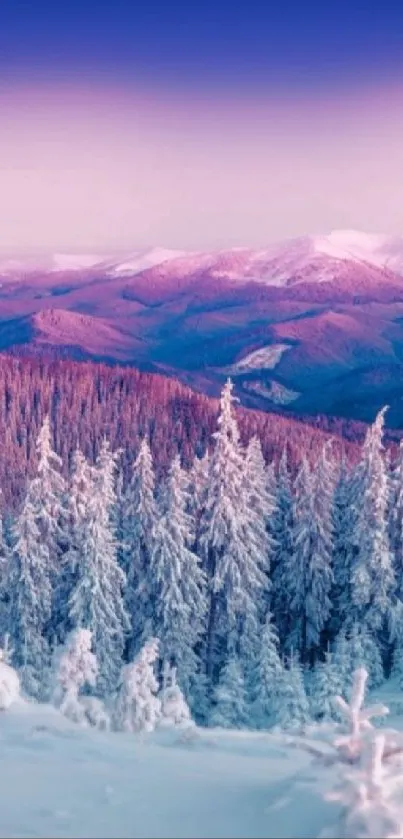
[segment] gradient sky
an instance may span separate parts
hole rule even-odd
[[[89,250],[134,249],[156,245],[178,248],[211,248],[243,245],[262,246],[276,239],[340,228],[403,234],[403,4],[296,0],[229,2],[162,0],[141,3],[137,0],[69,0],[1,0],[0,9],[0,248],[11,252],[28,248]]]

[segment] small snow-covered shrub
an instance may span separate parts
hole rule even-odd
[[[4,647],[0,651],[0,710],[7,710],[13,702],[17,700],[20,694],[20,682],[18,674],[9,662],[12,654],[8,646],[8,639],[6,637]]]
[[[96,683],[97,671],[97,663],[95,655],[91,652],[92,635],[91,630],[80,628],[75,630],[68,636],[65,646],[56,653],[54,667],[56,683],[53,696],[54,703],[64,715],[74,722],[84,724],[89,721],[88,714],[80,692],[85,686],[93,687]]]
[[[195,724],[192,719],[189,707],[179,686],[176,679],[176,669],[168,665],[164,671],[164,684],[160,695],[161,701],[161,717],[159,723],[160,727],[177,727],[184,728],[193,727]]]
[[[84,719],[88,722],[90,726],[100,730],[106,731],[110,729],[110,718],[103,702],[99,698],[88,696],[82,696],[79,700],[84,712]]]
[[[113,715],[113,726],[116,731],[139,732],[153,732],[161,716],[161,702],[157,695],[158,689],[158,683],[154,671],[154,666],[158,656],[158,643],[157,639],[151,639],[143,647],[133,662],[122,668],[121,679],[116,699]]]

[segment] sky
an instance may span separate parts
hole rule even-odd
[[[238,246],[262,247],[276,240],[342,228],[403,235],[403,5],[389,0],[379,3],[290,0],[214,0],[107,0],[0,0],[0,249],[11,253],[32,249],[106,252],[160,246],[184,249],[208,249]]]

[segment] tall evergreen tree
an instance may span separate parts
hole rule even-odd
[[[206,665],[210,682],[216,679],[228,649],[229,635],[238,642],[243,633],[245,620],[248,620],[248,633],[258,620],[258,606],[266,581],[263,569],[265,558],[260,555],[261,544],[256,528],[256,519],[248,510],[248,498],[245,490],[244,473],[245,463],[239,440],[239,433],[234,408],[233,384],[229,379],[224,388],[221,397],[217,431],[214,435],[215,445],[210,461],[209,483],[205,510],[201,524],[199,548],[209,580],[209,608],[207,634]]]
[[[326,507],[326,518],[322,520],[320,515],[322,503],[323,481],[318,477],[314,478],[306,460],[304,458],[296,480],[295,489],[296,502],[294,541],[294,550],[288,575],[290,587],[290,609],[292,617],[292,627],[288,642],[289,646],[300,651],[303,661],[320,647],[321,634],[329,617],[331,605],[329,595],[332,582],[331,557],[331,537],[329,533],[329,512]]]
[[[36,518],[36,510],[31,501],[30,485],[14,528],[14,546],[11,555],[7,587],[9,596],[9,622],[8,629],[13,649],[13,664],[19,671],[23,689],[30,695],[38,699],[46,698],[50,661],[50,653],[46,632],[51,615],[52,593],[49,570],[49,553],[47,547],[42,541]]]
[[[387,622],[391,617],[391,606],[394,583],[394,576],[388,534],[387,512],[388,506],[388,483],[382,444],[385,408],[378,415],[374,423],[367,431],[360,464],[355,503],[357,514],[357,523],[355,531],[356,545],[356,556],[352,573],[352,612],[354,619],[377,633],[380,641]]]
[[[72,459],[72,471],[69,483],[66,509],[67,519],[68,548],[62,556],[60,563],[60,572],[56,580],[53,601],[52,627],[59,645],[65,643],[68,635],[73,628],[71,624],[69,612],[69,601],[78,577],[78,569],[81,557],[83,533],[86,523],[88,503],[92,495],[95,472],[79,449],[75,449]]]
[[[155,586],[155,600],[153,622],[154,635],[159,638],[161,659],[174,665],[177,670],[178,680],[188,699],[195,681],[198,668],[198,660],[195,652],[195,648],[201,637],[205,624],[206,608],[205,577],[200,567],[198,558],[189,547],[194,541],[191,518],[187,511],[189,505],[188,486],[188,478],[181,466],[178,454],[171,464],[161,500],[162,509],[156,530],[154,551],[151,560],[151,571]]]
[[[357,469],[348,470],[343,458],[335,488],[333,510],[333,540],[332,561],[334,580],[331,596],[332,608],[331,627],[332,639],[337,636],[343,625],[347,625],[352,606],[352,593],[351,589],[352,575],[357,549],[356,537],[357,513],[355,502],[358,487],[357,482],[358,478]]]
[[[275,723],[278,710],[279,692],[280,681],[282,677],[283,665],[278,652],[279,641],[276,629],[272,621],[271,614],[268,613],[260,635],[260,643],[257,656],[253,664],[251,683],[247,685],[249,698],[251,723],[258,728],[267,728]]]
[[[290,647],[293,618],[290,606],[290,599],[294,586],[294,561],[295,547],[294,543],[295,525],[295,507],[287,459],[287,451],[284,447],[279,465],[277,486],[276,505],[271,521],[270,528],[275,545],[273,557],[272,586],[272,609],[276,625],[278,629],[282,653]]]
[[[128,654],[130,658],[137,653],[152,632],[152,620],[154,607],[151,559],[155,546],[155,532],[157,520],[157,506],[155,500],[155,477],[151,452],[147,439],[143,437],[138,454],[133,466],[125,497],[125,504],[123,522],[123,566],[127,579],[125,602],[131,625]]]
[[[52,446],[49,416],[46,416],[36,441],[37,463],[36,474],[29,486],[30,501],[35,512],[35,517],[42,543],[48,551],[50,566],[53,576],[58,576],[61,552],[66,546],[66,512],[65,508],[66,498],[66,488],[62,473],[62,460],[56,453]]]
[[[90,497],[86,506],[86,514],[82,532],[81,552],[77,570],[77,579],[69,600],[69,616],[72,628],[84,628],[91,631],[93,647],[99,665],[98,690],[101,695],[112,691],[115,687],[121,665],[126,632],[128,628],[128,618],[124,607],[123,594],[125,583],[125,576],[117,561],[117,544],[112,530],[114,503],[115,499],[113,481],[116,465],[116,457],[110,450],[109,446],[105,442],[97,460]]]
[[[398,648],[401,649],[403,642],[403,442],[401,440],[396,461],[391,469],[389,513],[388,517],[389,523],[389,530],[390,548],[393,560],[395,579],[394,604],[391,614],[391,639],[396,640]]]

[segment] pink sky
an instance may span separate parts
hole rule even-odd
[[[314,100],[252,101],[241,98],[180,100],[160,91],[159,96],[145,91],[131,95],[109,89],[38,86],[34,88],[0,88],[0,248],[10,250],[29,248],[89,250],[134,249],[156,245],[177,248],[199,249],[232,246],[262,246],[272,241],[309,232],[319,233],[338,228],[354,228],[372,232],[403,233],[403,92],[390,88],[366,93],[365,97],[352,90],[349,98]]]

